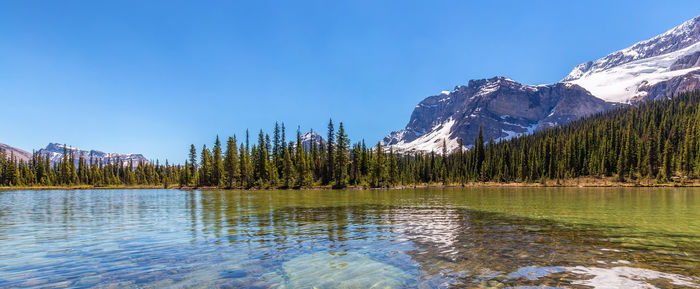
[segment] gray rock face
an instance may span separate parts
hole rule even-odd
[[[700,66],[700,51],[698,51],[692,54],[686,55],[678,59],[671,65],[670,70],[673,71],[691,68]]]
[[[633,102],[649,101],[660,100],[672,97],[682,92],[700,89],[700,71],[694,71],[680,76],[674,77],[668,80],[659,82],[652,85],[643,85],[639,90],[647,93],[637,98],[633,99]]]
[[[444,142],[450,152],[459,146],[458,140],[462,139],[465,146],[471,145],[478,135],[479,127],[482,127],[485,139],[503,140],[526,133],[531,133],[537,130],[567,123],[580,117],[610,109],[614,105],[596,98],[584,89],[576,85],[565,83],[560,83],[549,85],[525,85],[503,77],[495,77],[490,79],[472,80],[465,86],[458,86],[452,91],[429,97],[418,104],[412,114],[409,122],[403,130],[393,132],[383,139],[382,144],[386,146],[393,146],[395,150],[405,152],[420,151],[427,152],[432,151],[441,152]]]
[[[7,158],[13,157],[17,160],[25,162],[31,160],[32,156],[32,154],[28,152],[21,149],[17,148],[1,143],[0,144],[0,150],[2,150]]]
[[[94,150],[82,150],[56,143],[49,143],[46,147],[39,150],[38,152],[41,156],[49,158],[51,163],[59,162],[63,160],[64,151],[68,153],[73,152],[76,161],[76,163],[81,155],[88,163],[92,157],[94,162],[102,164],[115,163],[121,162],[125,166],[131,165],[136,166],[141,162],[148,163],[148,160],[141,154],[130,154],[110,153]]]

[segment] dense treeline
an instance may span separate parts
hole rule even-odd
[[[275,124],[272,137],[261,130],[252,146],[247,131],[244,140],[240,141],[234,136],[227,138],[224,145],[217,136],[211,150],[205,145],[199,150],[191,144],[188,159],[183,166],[142,163],[134,166],[118,164],[102,165],[81,159],[76,161],[67,153],[63,161],[51,166],[45,158],[35,154],[31,162],[26,163],[0,156],[0,185],[65,185],[78,184],[101,185],[130,184],[167,184],[176,182],[181,186],[240,188],[293,188],[316,186],[346,187],[351,186],[384,187],[425,183],[510,182],[533,182],[589,176],[613,177],[619,181],[655,180],[659,183],[692,178],[700,172],[700,91],[683,93],[672,99],[623,107],[575,121],[567,125],[497,143],[492,140],[485,141],[481,132],[471,148],[447,153],[444,143],[442,151],[408,155],[395,153],[392,148],[382,148],[381,143],[369,148],[363,141],[351,145],[341,122],[336,132],[333,121],[329,122],[325,144],[315,140],[304,142],[298,128],[295,140],[287,142],[285,124]]]
[[[604,113],[581,119],[566,125],[530,135],[495,144],[491,141],[485,146],[482,140],[477,140],[475,148],[467,152],[462,159],[453,155],[457,167],[465,164],[466,180],[499,181],[535,181],[545,179],[573,178],[583,176],[612,176],[621,181],[644,179],[655,179],[662,183],[677,178],[688,178],[700,174],[700,91],[680,94],[671,100],[643,103],[636,106],[626,106]],[[454,172],[452,176],[460,175]]]
[[[299,130],[295,142],[286,143],[284,126],[275,125],[272,141],[269,136],[260,131],[257,144],[250,147],[247,133],[245,143],[236,150],[236,137],[229,138],[222,163],[220,142],[217,137],[212,153],[204,146],[198,163],[196,148],[192,146],[186,175],[183,184],[248,188],[253,187],[299,187],[317,185],[381,187],[422,183],[458,183],[492,181],[499,182],[531,182],[587,176],[615,177],[619,181],[633,181],[643,179],[654,179],[660,182],[670,181],[674,178],[688,178],[700,173],[700,92],[682,93],[671,100],[644,103],[636,106],[626,106],[604,113],[581,119],[564,126],[497,143],[492,140],[485,141],[481,132],[470,150],[462,149],[448,153],[445,148],[439,153],[401,155],[394,153],[393,148],[382,148],[380,143],[369,149],[363,141],[351,146],[341,123],[337,133],[331,120],[328,126],[327,142],[324,146],[312,141],[309,147],[302,148]]]
[[[86,185],[103,187],[107,186],[134,185],[167,186],[172,183],[176,183],[179,178],[179,173],[181,166],[165,164],[141,162],[137,164],[116,159],[112,160],[108,159],[103,160],[92,158],[86,159],[82,156],[76,158],[72,150],[68,150],[64,147],[63,159],[53,164],[49,161],[49,157],[34,153],[31,159],[27,162],[19,161],[12,153],[8,156],[0,149],[0,186],[77,186]]]

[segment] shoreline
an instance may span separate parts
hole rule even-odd
[[[462,184],[458,183],[444,184],[439,183],[407,185],[402,185],[387,187],[349,186],[341,188],[336,188],[330,185],[323,186],[319,185],[297,188],[273,187],[256,187],[243,189],[239,188],[215,187],[203,187],[170,185],[166,187],[162,185],[137,185],[95,186],[87,185],[65,186],[18,186],[0,187],[0,190],[89,190],[102,189],[107,190],[130,189],[166,189],[189,190],[206,190],[210,191],[221,190],[245,190],[249,191],[266,190],[296,190],[300,191],[309,190],[394,190],[409,189],[432,188],[554,188],[558,187],[565,188],[612,188],[616,187],[621,188],[651,188],[674,187],[700,187],[700,182],[695,181],[689,182],[677,182],[657,183],[656,180],[638,180],[635,182],[621,182],[613,181],[612,178],[601,178],[585,177],[587,178],[557,180],[548,180],[544,182],[510,182],[506,183],[498,182],[469,182]]]

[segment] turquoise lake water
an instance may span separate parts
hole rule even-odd
[[[519,287],[540,286],[563,288],[700,288],[700,188],[429,188],[397,190],[227,191],[133,190],[96,190],[0,191],[0,287],[155,288],[407,288]]]

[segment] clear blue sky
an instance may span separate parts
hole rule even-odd
[[[211,144],[215,136],[242,135],[246,128],[270,131],[275,121],[284,121],[292,133],[298,124],[304,130],[324,131],[329,118],[344,122],[351,138],[376,142],[389,132],[404,127],[414,106],[422,99],[474,79],[503,75],[528,84],[554,83],[564,77],[576,64],[597,58],[663,32],[700,13],[700,1],[482,1],[289,1],[279,2],[257,1],[0,1],[0,142],[32,151],[52,141],[110,152],[136,152],[146,154],[147,158],[183,162],[190,143]]]

